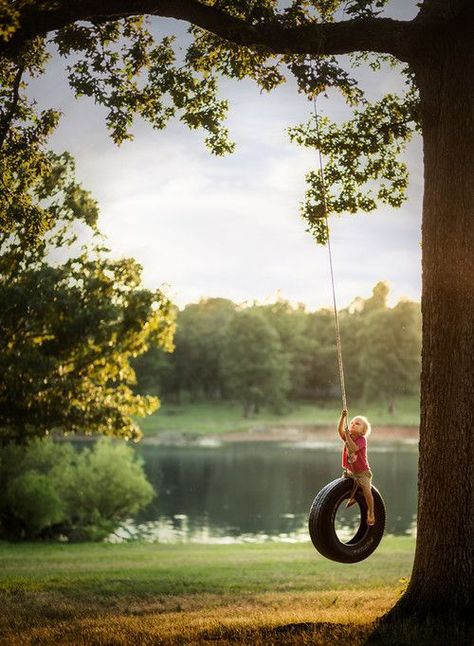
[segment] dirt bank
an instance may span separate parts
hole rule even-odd
[[[147,436],[142,439],[143,443],[181,445],[229,442],[296,442],[294,443],[325,441],[338,441],[337,432],[333,426],[325,426],[290,425],[270,427],[264,426],[260,427],[256,426],[246,431],[235,431],[210,435],[201,435],[190,432],[168,431],[162,431],[154,436]],[[370,437],[370,443],[385,442],[399,442],[415,444],[418,442],[418,428],[414,426],[375,426]]]
[[[322,440],[337,440],[337,433],[334,427],[312,426],[289,426],[285,427],[257,427],[241,432],[230,432],[218,436],[219,440],[228,441],[284,441],[307,442]],[[417,442],[419,436],[417,427],[407,426],[382,426],[373,428],[370,438],[370,443],[379,442]]]

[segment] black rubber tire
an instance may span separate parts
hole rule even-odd
[[[384,501],[376,488],[372,486],[376,523],[372,526],[367,526],[367,506],[362,491],[358,488],[354,497],[360,509],[361,523],[354,536],[346,543],[341,542],[336,533],[335,523],[336,513],[341,504],[348,499],[353,487],[353,480],[348,477],[341,477],[327,484],[316,496],[311,507],[309,515],[309,531],[313,545],[326,558],[343,563],[355,563],[363,560],[372,554],[381,541],[385,527],[386,514]]]

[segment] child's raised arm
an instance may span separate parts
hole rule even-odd
[[[348,430],[347,430],[345,431],[344,432],[344,440],[346,444],[347,448],[347,449],[350,455],[354,455],[360,449],[357,445],[353,440],[350,435]]]

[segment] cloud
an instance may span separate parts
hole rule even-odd
[[[134,256],[143,265],[146,284],[151,287],[168,284],[170,294],[181,305],[204,296],[222,296],[237,301],[264,300],[279,291],[292,302],[304,302],[313,308],[331,304],[327,250],[314,245],[299,214],[299,205],[304,195],[304,174],[317,163],[315,153],[290,144],[286,129],[310,117],[311,105],[290,82],[269,95],[260,95],[251,81],[222,83],[222,92],[231,102],[228,126],[237,143],[236,154],[223,158],[212,157],[204,147],[202,134],[188,131],[181,123],[172,123],[165,131],[156,132],[139,120],[134,127],[135,140],[117,148],[106,134],[103,110],[85,100],[75,101],[67,89],[58,63],[53,64],[49,78],[34,86],[44,104],[58,103],[65,114],[52,143],[57,150],[70,150],[76,158],[78,177],[99,201],[101,212],[100,223],[114,255]],[[359,296],[369,296],[374,283],[388,279],[396,295],[420,298],[420,222],[422,182],[420,144],[416,139],[406,153],[413,177],[408,202],[398,213],[381,208],[377,214],[336,218],[331,229],[339,303],[343,307]],[[339,116],[345,111],[339,98],[320,101],[321,113]],[[382,85],[393,88],[400,81],[382,76]]]

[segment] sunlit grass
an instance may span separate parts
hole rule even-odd
[[[83,609],[79,615],[70,613],[67,605],[61,602],[46,621],[37,619],[35,624],[21,630],[21,634],[9,631],[9,644],[41,643],[116,644],[220,643],[270,644],[275,643],[322,644],[361,643],[370,630],[372,622],[386,611],[397,599],[391,591],[379,591],[373,594],[358,595],[341,594],[336,597],[332,592],[320,594],[308,593],[296,597],[288,594],[256,595],[252,598],[236,602],[208,597],[202,599],[200,605],[190,606],[186,600],[176,601],[175,611],[169,611],[158,602],[154,604],[132,603],[117,609],[112,613],[89,613]]]
[[[187,403],[179,406],[165,403],[154,415],[138,421],[144,433],[148,435],[167,430],[172,430],[195,434],[214,434],[232,431],[244,431],[255,427],[297,425],[324,426],[336,424],[341,409],[338,401],[328,402],[325,406],[309,403],[293,403],[285,413],[278,415],[270,411],[266,410],[248,419],[243,418],[242,406],[236,402],[226,402],[216,401]],[[393,415],[389,413],[385,402],[371,403],[363,405],[355,402],[351,403],[350,413],[364,414],[376,425],[402,425],[419,426],[419,401],[417,396],[400,398]]]
[[[373,621],[393,606],[404,585],[402,579],[410,575],[415,539],[408,537],[386,537],[377,551],[366,562],[350,565],[334,563],[320,557],[310,544],[195,545],[111,544],[64,545],[56,544],[1,545],[0,596],[1,600],[0,627],[7,644],[43,643],[112,644],[193,643],[345,643],[362,643]]]

